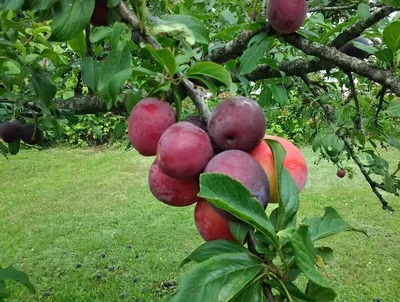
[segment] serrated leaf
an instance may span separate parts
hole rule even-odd
[[[194,36],[196,42],[197,42],[201,44],[208,44],[209,42],[209,33],[207,28],[204,24],[203,22],[192,16],[182,15],[170,15],[166,17],[163,20],[174,23],[179,23],[184,24],[187,28],[191,30]]]
[[[186,302],[223,301],[229,301],[238,294],[264,269],[259,259],[248,253],[229,253],[216,256],[198,264],[182,275],[179,279],[179,287],[177,293],[171,297],[170,302]]]
[[[87,25],[88,25],[94,9],[94,0],[65,0],[61,1],[58,1],[54,8],[54,15],[52,23],[52,29],[51,40],[60,42],[67,41],[74,38],[77,35],[84,30]]]
[[[243,290],[233,299],[229,302],[242,302],[246,301],[250,302],[267,302],[263,289],[263,280],[259,280],[254,283],[252,283]]]
[[[159,49],[161,50],[156,50],[150,46],[148,44],[146,47],[147,49],[157,62],[164,68],[172,75],[174,75],[177,71],[177,67],[178,67],[174,56],[172,52],[169,48]]]
[[[251,194],[245,186],[239,182],[225,175],[216,173],[205,173],[200,176],[200,192],[198,196],[207,200],[215,206],[232,214],[242,221],[252,226],[266,236],[272,244],[276,246],[277,240],[275,230],[265,213],[264,210],[257,200],[251,196]]]
[[[319,301],[330,302],[335,300],[336,296],[336,294],[334,290],[330,288],[322,287],[318,285],[311,281],[307,284],[306,292],[307,296],[315,300],[315,301]]]
[[[269,46],[267,42],[268,36],[266,33],[262,33],[258,34],[263,38],[255,43],[254,43],[249,47],[247,48],[240,58],[239,74],[242,75],[249,73],[255,70],[257,66],[257,64],[263,57],[265,53]]]
[[[218,64],[211,62],[199,62],[197,63],[187,70],[187,77],[189,78],[192,76],[207,76],[215,79],[223,83],[229,88],[232,86],[232,79],[230,74],[225,68]]]
[[[252,230],[252,227],[245,223],[241,222],[233,221],[229,221],[229,225],[231,233],[235,239],[235,240],[241,244],[244,244],[245,241],[248,233]]]
[[[43,104],[45,107],[49,107],[56,94],[57,90],[56,86],[48,74],[42,71],[40,71],[32,70],[32,84],[33,84],[36,95]]]
[[[400,34],[399,36],[400,28],[400,20],[398,21],[391,22],[388,26],[386,26],[383,32],[383,41],[386,46],[391,49],[393,53],[397,53],[395,52],[400,49]]]
[[[329,287],[327,282],[324,278],[316,269],[314,265],[314,259],[315,251],[312,243],[310,234],[308,230],[308,226],[302,224],[297,231],[287,238],[293,250],[294,256],[296,263],[299,268],[307,278],[311,280],[315,283],[323,287]]]
[[[381,2],[389,6],[396,7],[396,8],[400,8],[400,0],[382,0],[379,2]]]
[[[204,243],[194,251],[186,258],[185,258],[181,264],[181,267],[187,263],[191,261],[198,263],[203,262],[213,257],[218,256],[222,254],[233,253],[245,253],[249,251],[242,246],[236,243],[230,241],[222,240],[215,240],[208,242]]]
[[[286,156],[286,152],[283,146],[279,142],[274,140],[266,139],[266,141],[271,149],[274,159],[276,171],[276,176],[279,193],[279,202],[277,222],[277,229],[280,230],[287,228],[289,225],[293,224],[293,220],[297,213],[299,206],[298,190],[297,186],[288,170],[282,166]]]
[[[287,90],[282,86],[280,85],[270,84],[269,87],[271,91],[272,95],[272,96],[280,106],[284,106],[288,100]]]
[[[28,276],[23,272],[11,267],[7,268],[1,268],[0,271],[0,280],[6,281],[7,280],[11,280],[19,283],[25,286],[30,292],[35,293],[36,293],[35,287],[33,285],[30,281]]]
[[[82,61],[81,65],[82,77],[83,81],[92,91],[96,91],[97,89],[98,84],[100,75],[100,69],[101,63],[100,63],[96,61],[91,57],[87,57]]]
[[[309,233],[310,231],[312,241],[316,241],[342,232],[351,231],[356,231],[361,232],[367,235],[365,231],[356,229],[352,227],[346,222],[343,220],[336,210],[331,207],[326,207],[323,217],[314,217],[309,219],[305,219],[303,222],[309,224]]]

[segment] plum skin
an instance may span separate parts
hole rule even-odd
[[[36,124],[32,123],[28,123],[24,125],[22,135],[21,137],[23,141],[27,144],[34,145],[41,143],[44,139],[43,132],[40,128],[38,128]]]
[[[199,185],[199,181],[198,177],[186,179],[176,179],[169,176],[162,172],[158,165],[157,160],[155,160],[152,165],[150,169],[149,176],[149,184],[150,190],[155,197],[162,202],[168,205],[179,207],[187,206],[193,204],[201,199],[197,196],[200,190]]]
[[[306,0],[270,0],[268,6],[268,23],[279,33],[284,34],[288,34],[293,33],[299,29],[303,24],[307,16],[308,7]]]
[[[251,195],[257,199],[264,209],[266,208],[269,200],[269,192],[270,188],[268,179],[261,165],[251,156],[247,153],[239,150],[228,150],[216,155],[207,165],[203,173],[220,173],[228,176],[240,182],[250,191]],[[216,211],[225,218],[236,222],[237,218],[227,212],[215,207]]]
[[[244,97],[230,97],[221,102],[216,106],[211,115],[208,124],[208,132],[213,143],[222,150],[233,150],[250,151],[256,147],[265,134],[266,128],[266,119],[263,110],[257,102],[251,99]]]
[[[13,120],[5,122],[4,123],[0,125],[0,138],[6,143],[12,143],[17,141],[20,140],[23,132],[23,125],[17,120]]]
[[[162,134],[171,126],[176,123],[176,114],[172,107],[167,103],[154,98],[147,98],[140,101],[132,110],[129,117],[128,126],[128,134],[132,145],[142,156],[152,156],[156,155],[157,145]]]
[[[209,202],[203,199],[201,199],[196,205],[195,209],[194,216],[196,227],[202,237],[205,241],[220,240],[224,240],[235,241],[235,240],[230,230],[229,221],[218,214]]]
[[[158,144],[157,151],[157,158],[160,169],[166,174],[171,177],[179,179],[195,177],[199,175],[213,156],[213,150],[210,139],[206,132],[199,128],[188,122],[180,122],[167,129],[161,137]]]

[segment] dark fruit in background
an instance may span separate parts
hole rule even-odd
[[[23,133],[23,127],[22,125],[19,121],[15,120],[11,120],[13,121],[8,121],[0,125],[0,138],[6,143],[12,143],[17,141],[21,139],[22,131]]]
[[[152,156],[156,155],[157,145],[162,134],[172,125],[176,122],[176,117],[175,112],[171,106],[167,103],[154,98],[146,98],[135,105],[130,114],[128,125],[128,134],[133,147],[143,156]]]
[[[34,145],[38,144],[42,142],[44,138],[42,130],[35,125],[37,124],[32,123],[28,123],[23,126],[22,139],[26,144]]]
[[[96,0],[94,9],[90,22],[93,26],[107,26],[108,24],[108,11],[107,2],[102,0]]]
[[[168,128],[161,137],[157,149],[157,159],[160,169],[166,174],[171,177],[179,179],[197,177],[204,169],[207,164],[213,156],[213,151],[210,139],[206,132],[199,128],[188,122],[180,122]]]
[[[202,117],[195,115],[190,115],[181,121],[185,121],[191,123],[196,126],[207,132],[207,124],[203,119]]]
[[[229,221],[227,220],[217,213],[209,202],[203,199],[196,204],[194,216],[196,226],[200,234],[205,241],[209,241],[221,239],[222,240],[228,240],[233,241],[235,240],[233,236],[230,231],[229,225]]]
[[[222,150],[234,150],[250,151],[256,147],[265,134],[266,128],[266,121],[264,113],[262,109],[256,101],[245,97],[230,97],[219,103],[215,108],[211,115],[208,125],[208,132],[213,143]]]
[[[287,34],[293,33],[299,29],[303,24],[307,16],[308,9],[306,0],[270,0],[268,6],[268,22],[278,33]]]
[[[343,46],[339,49],[341,52],[349,56],[361,59],[366,59],[369,55],[368,53],[356,47],[352,44],[352,41],[358,42],[368,46],[371,44],[369,40],[361,36],[354,39]]]
[[[150,190],[155,197],[162,202],[169,205],[178,207],[191,205],[201,199],[197,195],[200,190],[199,185],[199,181],[198,177],[191,178],[185,179],[177,179],[170,177],[164,173],[159,167],[155,160],[150,169],[149,178],[149,184]]]
[[[345,177],[346,173],[346,171],[342,169],[340,169],[337,171],[337,175],[340,179],[341,178]]]
[[[230,151],[225,151],[215,156],[207,165],[203,173],[219,173],[224,174],[240,182],[251,192],[252,196],[256,198],[265,209],[269,200],[270,189],[268,179],[261,165],[249,154],[238,150],[228,150]],[[225,218],[231,220],[237,220],[234,216],[218,208],[214,209]]]

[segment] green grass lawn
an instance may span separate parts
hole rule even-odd
[[[163,301],[169,290],[160,288],[163,281],[174,281],[183,270],[178,269],[179,263],[191,251],[202,243],[193,221],[194,206],[183,208],[173,208],[156,201],[148,190],[147,175],[152,158],[142,158],[135,151],[50,149],[45,151],[23,151],[9,161],[0,160],[0,266],[12,265],[28,274],[38,291],[36,296],[29,294],[25,288],[13,285],[11,301],[115,301],[120,299],[121,292],[126,293],[126,300]],[[392,213],[383,211],[377,199],[359,174],[351,181],[347,178],[339,179],[333,166],[322,163],[317,167],[313,163],[317,156],[308,149],[304,149],[310,169],[309,181],[301,196],[300,219],[305,216],[322,215],[325,206],[334,206],[352,226],[367,230],[370,238],[358,233],[346,233],[321,241],[320,246],[329,245],[334,249],[337,265],[324,271],[338,294],[338,301],[373,301],[377,297],[383,302],[400,301],[400,213],[399,198],[383,194],[398,212]],[[396,159],[399,154],[393,151],[387,154],[387,159]],[[97,273],[102,278],[96,279]]]

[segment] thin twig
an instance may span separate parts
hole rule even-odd
[[[393,212],[394,210],[383,197],[381,193],[377,189],[376,181],[375,183],[369,175],[368,172],[357,155],[353,147],[348,139],[343,133],[337,132],[338,137],[343,140],[347,151],[350,156],[357,165],[366,180],[369,184],[372,190],[378,198],[381,203],[384,210],[388,210]],[[320,107],[324,110],[326,117],[329,122],[333,124],[335,120],[329,107],[318,100]],[[303,75],[302,78],[314,96],[318,97],[318,91],[314,88],[307,75]]]
[[[375,114],[374,123],[375,126],[378,127],[379,119],[379,115],[382,109],[384,101],[384,97],[386,93],[387,89],[387,87],[383,85],[381,89],[378,94],[379,99],[379,103]]]
[[[355,109],[356,113],[355,112],[354,122],[357,130],[361,131],[361,132],[365,137],[365,130],[362,123],[362,119],[359,101],[357,94],[357,92],[355,86],[354,79],[351,72],[348,72],[347,74],[349,79],[352,97],[353,97],[355,105]]]

